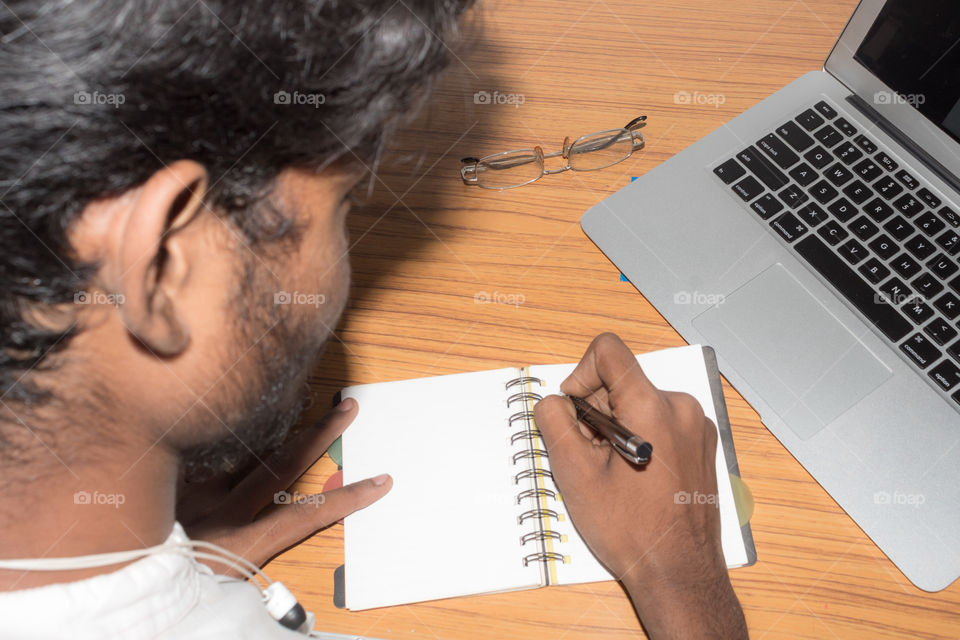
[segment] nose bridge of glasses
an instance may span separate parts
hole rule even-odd
[[[569,154],[571,144],[569,136],[564,139],[562,149],[548,154],[544,154],[544,159],[559,157],[563,158],[564,162],[563,166],[555,169],[547,169],[545,162],[543,173],[547,175],[561,173],[570,169]]]

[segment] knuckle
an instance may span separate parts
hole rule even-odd
[[[593,343],[596,349],[601,352],[605,352],[625,346],[623,342],[618,335],[612,332],[605,332],[600,334],[594,339]]]

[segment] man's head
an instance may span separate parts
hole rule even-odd
[[[351,187],[377,156],[389,127],[410,110],[430,78],[446,63],[447,42],[469,0],[245,0],[237,3],[224,0],[16,0],[0,7],[0,453],[29,462],[40,440],[61,457],[89,461],[116,442],[164,448],[176,455],[187,452],[198,467],[214,471],[279,441],[299,412],[306,375],[345,306],[349,279],[344,221]]]

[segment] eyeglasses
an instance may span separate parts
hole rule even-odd
[[[624,128],[603,131],[579,137],[571,145],[569,137],[565,138],[562,149],[545,155],[541,147],[497,153],[479,159],[471,157],[461,159],[461,176],[464,183],[488,189],[501,190],[518,187],[534,182],[544,175],[560,173],[568,170],[579,171],[590,171],[602,169],[623,161],[644,147],[645,141],[639,129],[645,124],[646,116],[642,115],[629,122]],[[567,164],[562,168],[550,170],[544,168],[544,159],[561,156]]]

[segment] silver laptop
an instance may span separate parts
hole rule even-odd
[[[768,428],[914,584],[928,592],[943,589],[960,575],[960,178],[960,7],[954,0],[862,0],[822,69],[806,74],[586,212],[581,223],[587,234],[688,342],[711,344],[717,351],[721,371],[757,411]]]

